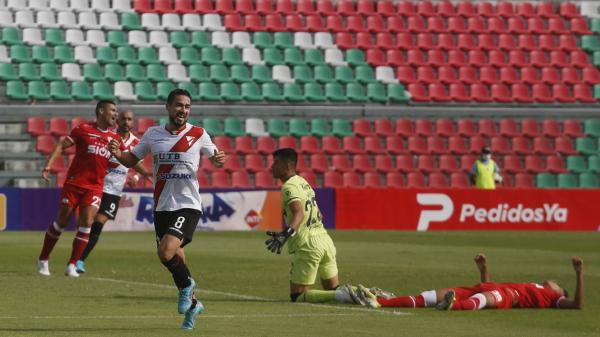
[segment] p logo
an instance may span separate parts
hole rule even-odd
[[[452,200],[446,194],[436,193],[417,193],[417,201],[420,205],[427,206],[441,206],[441,209],[437,210],[421,210],[417,228],[418,231],[427,231],[430,222],[439,222],[448,220],[453,215],[454,207]]]

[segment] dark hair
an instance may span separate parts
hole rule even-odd
[[[191,99],[191,95],[187,90],[179,88],[172,90],[169,94],[166,102],[168,105],[172,104],[176,96],[186,96]]]
[[[100,100],[97,104],[95,110],[96,115],[97,115],[100,109],[104,109],[107,105],[111,104],[116,106],[116,104],[114,101],[110,100]]]
[[[281,158],[284,162],[288,163],[292,163],[294,168],[296,167],[298,155],[296,151],[294,149],[290,148],[283,148],[276,150],[273,154],[274,158],[275,157]]]

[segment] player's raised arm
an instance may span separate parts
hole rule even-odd
[[[50,169],[54,161],[57,157],[62,155],[64,150],[74,145],[74,142],[70,138],[66,137],[56,145],[53,151],[50,155],[43,169],[42,174],[42,178],[47,181],[49,181],[49,177]]]
[[[209,159],[215,167],[220,168],[222,168],[223,167],[225,162],[226,156],[224,151],[217,151],[215,148],[213,155]]]
[[[484,253],[479,253],[474,259],[480,273],[481,283],[489,282],[489,276],[487,268],[487,259]]]
[[[123,152],[121,149],[121,143],[113,138],[108,145],[109,150],[114,157],[126,167],[130,168],[136,165],[141,159],[138,158],[130,152]]]
[[[572,259],[572,264],[576,274],[576,285],[575,292],[573,300],[566,298],[561,298],[557,303],[557,308],[568,309],[582,309],[584,302],[583,294],[584,290],[583,285],[583,260],[577,256],[573,256]]]

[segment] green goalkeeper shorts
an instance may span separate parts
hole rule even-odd
[[[330,279],[338,274],[338,270],[336,260],[336,249],[331,238],[328,234],[320,234],[307,238],[306,243],[297,248],[295,252],[291,254],[291,258],[290,281],[295,284],[306,285],[314,285],[318,273],[322,280]]]

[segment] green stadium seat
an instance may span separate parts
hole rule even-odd
[[[67,82],[60,80],[56,80],[58,81],[51,81],[49,86],[50,88],[50,96],[53,100],[60,101],[68,101],[72,98],[70,92],[69,94],[69,90]]]
[[[599,181],[598,179],[598,175],[594,173],[588,173],[583,173],[579,175],[579,187],[584,188],[596,188],[600,187]]]
[[[214,82],[219,83],[229,82],[231,80],[228,73],[227,67],[221,64],[217,65],[217,64],[210,66],[209,75],[209,79]]]
[[[557,184],[559,188],[574,188],[578,187],[577,180],[575,176],[575,175],[568,173],[560,173],[562,174],[558,174]]]
[[[268,67],[263,65],[253,65],[251,69],[251,79],[254,81],[258,83],[269,83],[273,81]]]
[[[106,80],[111,81],[109,82],[123,81],[126,79],[122,69],[121,65],[117,64],[106,64],[104,68],[105,72],[104,76]]]
[[[211,82],[203,82],[199,84],[200,99],[204,101],[220,101],[220,96],[218,93],[217,88],[215,84]]]
[[[321,83],[325,83],[336,82],[336,80],[333,73],[331,69],[328,65],[319,65],[314,67],[314,78],[317,82]]]
[[[244,130],[243,122],[239,119],[231,117],[224,119],[224,133],[228,136],[233,137],[237,137],[246,135],[245,131]]]
[[[74,100],[81,101],[91,101],[93,98],[88,83],[84,81],[79,81],[77,82],[72,82],[71,85],[71,96],[72,96]]]
[[[101,70],[100,65],[96,64],[84,64],[83,67],[83,73],[82,71],[85,80],[91,82],[100,81],[104,79],[104,77],[102,74]]]
[[[222,60],[225,64],[230,66],[233,65],[240,65],[245,63],[242,60],[242,58],[238,49],[234,48],[223,48],[222,51]]]
[[[37,71],[35,64],[31,63],[22,63],[20,64],[19,65],[19,78],[24,81],[39,81],[41,78]]]
[[[270,33],[264,32],[255,32],[252,38],[254,47],[262,49],[267,48],[268,48],[273,46],[273,42],[271,41],[271,37]]]
[[[75,63],[76,61],[74,58],[72,50],[70,46],[64,45],[59,45],[54,47],[53,52],[54,57],[54,61],[58,63]]]
[[[600,119],[590,119],[584,121],[584,133],[590,136],[592,136],[598,138],[600,137]]]
[[[332,135],[331,127],[329,122],[328,121],[324,119],[317,118],[315,119],[311,119],[311,133],[312,135],[320,137]]]
[[[113,48],[111,47],[105,47],[101,46],[96,48],[96,57],[97,61],[101,64],[111,64],[118,63],[118,61],[115,56],[113,52]]]
[[[166,100],[171,91],[175,90],[175,86],[172,82],[168,81],[164,81],[160,82],[156,82],[156,90],[157,98],[160,100]]]
[[[283,62],[289,66],[294,66],[303,65],[307,64],[304,61],[301,50],[299,48],[295,47],[291,47],[284,49],[284,51]]]
[[[95,100],[115,100],[116,98],[113,93],[112,87],[111,86],[108,82],[104,81],[97,81],[92,83],[92,94]]]
[[[203,123],[203,127],[208,133],[211,137],[217,136],[221,136],[225,135],[225,133],[223,129],[219,120],[214,118],[204,118]]]
[[[201,62],[198,52],[198,50],[194,47],[184,47],[180,49],[180,61],[185,65],[202,64],[202,60]]]
[[[271,102],[281,102],[285,100],[285,97],[281,94],[281,90],[278,84],[273,82],[267,82],[262,84],[262,93],[265,100]]]
[[[285,83],[283,89],[283,93],[286,100],[290,102],[304,102],[305,98],[299,85],[295,83]]]
[[[368,97],[365,94],[364,86],[358,83],[348,83],[346,86],[346,95],[350,101],[360,103],[369,101]]]
[[[346,102],[347,98],[343,91],[343,90],[342,86],[338,83],[336,82],[332,82],[334,83],[326,83],[325,86],[325,96],[326,96],[328,100],[335,102]]]
[[[338,83],[346,84],[354,82],[355,80],[353,72],[351,67],[345,66],[337,66],[339,67],[335,67],[335,81],[340,82]]]
[[[193,44],[189,41],[188,40],[188,33],[184,31],[173,31],[169,33],[169,41],[173,47],[178,48],[186,47],[188,46],[192,46]],[[200,33],[205,33],[207,37],[207,35],[204,31]],[[201,46],[198,47],[204,47],[205,45]]]
[[[591,18],[591,22],[590,27],[591,31],[597,34],[600,34],[600,19],[596,18],[592,19]]]
[[[389,101],[394,102],[402,103],[406,103],[410,101],[410,97],[408,96],[407,95],[404,86],[401,84],[388,84],[387,89],[387,95],[389,99]]]
[[[357,66],[355,70],[355,79],[359,82],[365,84],[371,83],[375,83],[377,82],[374,75],[373,70],[370,66]]]
[[[326,65],[322,51],[318,49],[307,49],[305,50],[304,51],[304,59],[305,63],[311,66],[319,66]]]
[[[156,49],[152,47],[142,47],[138,49],[138,59],[140,63],[144,65],[153,64],[159,64],[161,63],[158,59],[156,52]]]
[[[588,171],[596,173],[600,173],[600,156],[596,155],[594,155],[588,157]]]
[[[124,30],[143,30],[144,28],[140,23],[140,19],[139,15],[133,12],[126,12],[121,14],[121,25]]]
[[[195,126],[201,127],[202,125],[202,123],[197,119],[193,118],[189,118],[188,120],[188,124],[189,123]]]
[[[18,29],[13,27],[4,27],[6,28],[2,28],[2,36],[1,43],[5,45],[19,45],[23,44],[20,34]]]
[[[305,65],[295,65],[293,69],[293,77],[296,83],[302,83],[300,84],[314,82],[314,80],[312,77],[311,71],[309,67]]]
[[[276,137],[288,136],[291,134],[287,131],[286,126],[284,120],[277,118],[271,118],[267,120],[267,131],[271,136]]]
[[[27,95],[24,83],[22,81],[14,80],[9,80],[6,84],[6,97],[11,100],[15,100],[24,101],[28,99],[28,95]]]
[[[323,102],[327,101],[327,99],[323,93],[321,85],[317,83],[311,82],[304,84],[304,94],[308,102]]]
[[[208,81],[209,79],[205,66],[201,64],[197,64],[193,65],[188,66],[188,75],[192,81],[198,83]]]
[[[151,64],[146,67],[146,75],[147,79],[153,82],[161,82],[166,80],[166,78],[163,65],[161,64]]]
[[[241,83],[241,94],[243,99],[247,101],[251,101],[254,102],[259,101],[263,101],[263,96],[261,95],[259,85],[254,82],[243,82],[245,83]]]
[[[50,52],[48,47],[47,46],[39,45],[35,45],[33,46],[32,47],[32,60],[37,63],[40,63],[53,62],[53,58],[51,57],[50,56]]]
[[[339,137],[352,136],[355,134],[352,130],[352,124],[351,120],[347,119],[333,119],[332,122],[332,134]]]
[[[311,135],[311,133],[308,129],[306,122],[306,120],[302,118],[293,118],[289,120],[289,133],[293,136],[299,137]]]
[[[569,171],[577,173],[582,173],[587,171],[587,168],[585,160],[582,156],[568,156],[566,162],[566,167]]]
[[[582,36],[581,37],[581,47],[585,50],[589,52],[593,52],[600,51],[600,44],[598,40],[598,36],[594,35],[590,35],[584,36],[586,35]]]
[[[107,34],[107,41],[111,47],[116,48],[129,45],[128,39],[127,38],[125,32],[121,31],[108,31]]]
[[[293,38],[290,32],[274,32],[273,46],[283,49],[288,48],[293,46]]]
[[[49,95],[45,85],[45,82],[41,81],[32,81],[28,82],[28,95],[31,99],[35,99],[37,101],[43,101],[48,100],[50,99],[50,95]]]
[[[181,82],[177,84],[177,87],[183,89],[187,90],[190,94],[191,95],[191,99],[194,101],[200,100],[200,97],[198,91],[198,86],[193,83],[189,82]]]
[[[15,69],[13,65],[9,63],[0,63],[0,80],[5,81],[16,80],[19,78]]]
[[[225,101],[226,102],[234,102],[241,101],[242,97],[239,90],[237,85],[235,83],[229,82],[224,82],[220,84],[220,93],[221,99]]]
[[[125,68],[125,76],[127,80],[133,82],[145,81],[148,79],[147,78],[144,72],[144,68],[142,65],[138,64],[127,64]]]
[[[548,173],[541,173],[536,176],[536,187],[541,188],[556,188],[557,186],[556,176],[554,174]]]
[[[135,49],[131,46],[122,46],[117,48],[117,59],[119,63],[124,64],[135,64],[139,63],[139,62],[136,55]]]
[[[366,65],[364,53],[362,50],[358,49],[350,49],[346,51],[346,60],[350,65],[355,66],[359,66]]]
[[[191,35],[191,45],[194,47],[198,48],[213,47],[210,37],[208,33],[203,31],[193,31]]]
[[[594,86],[594,96],[596,99],[600,99],[600,84],[598,84]],[[599,67],[600,65],[600,51],[599,53],[595,53],[595,55],[598,54],[598,60],[599,62],[597,63],[594,61],[594,65],[597,67]],[[593,59],[596,60],[596,57]]]
[[[244,65],[234,65],[230,68],[231,72],[231,78],[234,82],[239,83],[249,82],[252,81],[248,67]],[[242,92],[243,94],[243,89]]]
[[[46,29],[44,32],[44,39],[47,46],[51,46],[62,45],[66,44],[64,37],[64,30],[56,28],[49,28],[51,29]]]
[[[213,47],[205,47],[201,49],[201,62],[206,65],[214,65],[221,64],[221,60],[218,49]]]
[[[47,63],[42,63],[40,66],[40,75],[42,79],[46,81],[50,81],[61,80],[62,76],[60,72],[59,71],[57,64],[53,62],[49,62]]]
[[[24,45],[12,45],[10,48],[10,57],[12,62],[15,63],[31,62],[33,61],[29,54],[28,49],[28,47]]]
[[[268,47],[270,48],[265,48],[263,51],[264,59],[265,63],[270,66],[277,65],[282,65],[284,64],[280,50],[274,47]]]
[[[593,155],[598,154],[597,145],[595,139],[591,138],[576,138],[575,140],[576,150],[580,153],[587,155]]]
[[[367,84],[367,96],[369,100],[381,103],[385,103],[388,102],[388,97],[386,94],[384,85],[378,82],[376,83],[371,83]]]
[[[157,100],[157,96],[154,92],[154,88],[151,82],[147,81],[139,81],[134,83],[134,92],[139,100],[144,101],[155,101]]]

